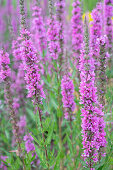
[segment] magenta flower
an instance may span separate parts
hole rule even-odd
[[[40,99],[45,98],[45,96],[41,82],[40,74],[40,70],[39,70],[37,57],[38,55],[37,51],[33,45],[32,41],[30,37],[30,33],[26,30],[22,30],[21,33],[21,37],[23,37],[24,41],[22,43],[21,51],[23,63],[24,65],[24,69],[26,72],[25,76],[26,84],[27,84],[26,87],[28,91],[28,97],[32,97],[30,98],[36,97],[36,100],[39,100],[40,97]]]
[[[36,46],[38,49],[40,53],[41,54],[43,50],[45,50],[47,47],[47,43],[46,32],[44,23],[41,13],[42,13],[41,8],[37,5],[36,5],[32,8],[33,10],[32,18],[33,17],[32,23],[32,27],[33,39],[36,45]]]
[[[83,40],[83,30],[82,15],[80,5],[80,1],[78,0],[75,2],[73,2],[72,18],[71,20],[72,26],[72,40],[73,54],[74,60],[76,63],[77,69],[79,66],[79,59],[81,47]]]
[[[104,129],[105,125],[104,120],[103,118],[104,114],[102,111],[102,108],[100,104],[98,103],[97,94],[97,90],[95,86],[95,70],[94,63],[93,54],[89,53],[88,55],[84,54],[86,53],[83,45],[83,50],[81,51],[80,60],[80,75],[81,81],[80,86],[80,90],[81,98],[80,96],[81,103],[83,106],[81,110],[82,114],[82,123],[83,143],[82,141],[84,151],[83,156],[87,163],[89,168],[93,167],[93,164],[98,161],[98,153],[101,146],[105,148],[106,142]]]
[[[71,80],[69,75],[64,75],[61,82],[61,89],[62,99],[64,110],[65,114],[64,112],[65,118],[66,119],[68,119],[69,118],[71,113],[73,112],[75,108],[74,95],[73,96],[74,90],[74,85],[72,80]]]
[[[51,59],[56,60],[57,60],[61,51],[59,41],[59,30],[58,23],[56,19],[56,16],[51,16],[53,17],[49,19],[48,22],[48,33],[47,31],[48,42],[49,54],[50,52]]]
[[[104,0],[104,5],[105,17],[104,15],[105,19],[105,34],[107,35],[108,39],[108,48],[110,55],[112,51],[113,36],[113,24],[112,20],[113,12],[113,0]]]
[[[92,17],[93,21],[91,22],[90,37],[90,44],[93,56],[95,60],[95,68],[97,71],[99,64],[98,60],[99,54],[98,46],[97,42],[97,39],[101,37],[102,33],[102,4],[100,3],[98,3],[96,7],[92,12]]]
[[[81,104],[83,104],[83,108],[81,110],[83,118],[82,119],[82,123],[83,143],[82,141],[84,151],[83,156],[86,161],[87,159],[87,163],[89,167],[92,167],[93,162],[91,161],[96,162],[98,161],[97,157],[98,157],[99,144],[98,144],[97,140],[99,137],[99,129],[98,127],[99,119],[97,116],[97,112],[95,107],[94,104],[95,103],[97,102],[96,89],[94,86],[95,77],[94,68],[94,61],[91,57],[91,54],[89,55],[90,57],[87,57],[84,50],[81,51],[80,60],[80,75],[81,81],[80,86],[80,90],[81,98],[80,96]],[[88,158],[90,159],[88,162]]]
[[[56,5],[56,9],[57,17],[58,25],[59,29],[58,27],[59,32],[58,34],[59,36],[59,40],[60,48],[59,51],[60,49],[59,60],[59,64],[61,68],[62,66],[63,61],[64,47],[63,49],[64,45],[64,19],[65,21],[64,12],[65,4],[65,0],[57,0]]]
[[[9,66],[10,62],[9,55],[6,51],[5,53],[4,50],[0,50],[0,78],[3,80],[5,80],[10,77],[11,73],[10,67]]]

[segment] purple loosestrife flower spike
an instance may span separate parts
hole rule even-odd
[[[57,17],[59,30],[59,34],[58,32],[59,37],[60,51],[59,57],[58,62],[59,60],[60,73],[62,74],[63,61],[64,49],[64,14],[65,0],[57,0],[56,5]]]
[[[104,0],[104,5],[105,17],[104,15],[105,19],[105,34],[107,35],[108,39],[108,51],[111,55],[113,51],[112,45],[113,41],[113,24],[112,20],[113,14],[113,0]]]
[[[71,117],[71,113],[73,112],[75,108],[74,95],[73,96],[74,91],[74,87],[73,80],[72,81],[69,74],[67,74],[63,76],[61,83],[61,89],[62,99],[64,110],[65,119],[67,119]]]
[[[45,50],[47,47],[47,40],[45,27],[42,15],[41,16],[42,11],[39,5],[40,4],[35,3],[34,7],[32,8],[33,12],[32,16],[33,18],[32,23],[32,27],[33,39],[35,42],[36,47],[38,47],[38,51],[40,52],[40,56],[42,54],[43,50]]]
[[[21,36],[23,39],[21,50],[22,58],[24,66],[24,70],[26,71],[25,77],[26,83],[27,84],[26,87],[28,90],[28,97],[34,98],[35,96],[35,99],[38,103],[41,102],[42,98],[45,98],[45,96],[42,85],[41,84],[40,70],[39,69],[37,63],[38,65],[37,55],[38,55],[37,51],[34,46],[30,37],[30,33],[25,29],[24,28],[21,32]]]
[[[92,27],[91,25],[90,34],[90,44],[92,51],[93,56],[95,60],[95,70],[96,68],[95,72],[97,75],[98,67],[99,67],[98,58],[99,57],[98,46],[96,42],[97,42],[97,38],[100,38],[102,34],[102,7],[101,3],[98,3],[95,9],[93,9],[92,13],[92,17],[93,21],[91,23]]]
[[[85,44],[83,44],[83,48],[81,52],[80,59],[80,68],[79,66],[80,71],[80,75],[81,81],[80,86],[80,90],[81,98],[80,96],[81,104],[83,104],[83,108],[81,110],[83,118],[82,119],[82,129],[83,143],[82,141],[84,151],[83,156],[86,161],[89,168],[92,168],[94,163],[98,161],[97,157],[98,157],[99,144],[98,144],[97,140],[99,137],[99,127],[98,129],[99,118],[97,117],[97,113],[96,108],[94,105],[94,104],[97,100],[96,92],[96,88],[94,86],[95,77],[94,68],[94,61],[89,52],[89,47],[88,28],[88,24],[86,18],[85,16],[85,36],[84,38]]]
[[[22,58],[24,66],[24,70],[26,71],[25,78],[27,86],[28,92],[28,97],[30,97],[34,99],[34,103],[35,105],[36,103],[39,114],[39,117],[41,125],[41,129],[43,129],[42,120],[42,116],[41,114],[42,110],[41,110],[39,105],[42,104],[42,98],[45,98],[45,94],[44,93],[43,88],[40,81],[40,71],[38,65],[37,55],[37,50],[35,48],[31,39],[30,33],[23,27],[23,29],[21,29],[21,37],[23,40],[21,48],[22,54]],[[48,157],[46,145],[45,146],[45,152],[46,158],[48,161]],[[45,143],[45,137],[43,132],[41,133]],[[22,8],[21,7],[20,13],[22,16],[21,11],[23,9],[24,12],[24,8]],[[23,3],[22,5],[24,5]],[[49,165],[48,166],[49,168]]]
[[[21,156],[21,151],[22,153],[21,145],[20,147],[21,142],[19,134],[19,128],[17,122],[16,113],[15,115],[15,110],[13,108],[13,101],[11,92],[10,77],[11,71],[8,65],[10,64],[9,54],[4,51],[5,50],[0,50],[0,78],[4,81],[5,85],[5,96],[7,100],[8,108],[10,112],[10,116],[13,129],[14,137],[15,135],[16,143],[18,144],[18,148],[17,155]]]
[[[50,55],[52,60],[57,60],[61,51],[60,49],[59,36],[59,29],[57,20],[55,15],[53,15],[53,7],[52,0],[49,0],[49,9],[50,17],[48,21],[48,30],[47,34],[48,40],[48,46]]]
[[[25,28],[26,26],[25,15],[24,4],[24,0],[19,0],[20,8],[20,15],[21,19],[20,17],[21,24],[21,28]]]
[[[99,57],[98,59],[100,64],[98,76],[98,82],[97,86],[98,98],[100,104],[98,104],[98,107],[101,112],[104,108],[105,104],[105,100],[106,84],[106,65],[107,57],[108,57],[106,52],[107,42],[107,37],[105,36],[101,36],[98,40],[97,38],[97,42],[99,50]],[[106,140],[105,135],[106,135],[104,130],[105,126],[104,120],[103,115],[104,117],[104,112],[102,116],[102,114],[99,115],[99,138],[98,140],[100,145],[99,152],[99,161],[100,161],[102,156],[105,156],[105,153],[103,153],[103,149],[106,145]]]
[[[105,125],[104,120],[103,118],[104,114],[102,111],[102,106],[99,104],[97,96],[97,90],[95,86],[95,67],[93,55],[89,49],[88,31],[88,27],[86,21],[85,23],[86,27],[85,32],[85,36],[84,38],[85,44],[83,44],[83,48],[81,52],[80,59],[80,78],[81,76],[80,90],[81,98],[80,96],[81,104],[83,104],[83,108],[81,110],[83,118],[82,119],[83,147],[84,151],[83,156],[86,161],[89,168],[93,168],[93,164],[98,161],[98,153],[101,147],[105,147],[106,143],[105,135],[106,135],[104,131]],[[104,154],[100,151],[102,156],[104,156]]]
[[[0,50],[0,78],[4,81],[8,79],[6,78],[9,78],[11,74],[11,71],[9,65],[10,63],[9,54],[4,52],[4,50]]]
[[[79,64],[79,59],[81,47],[83,40],[83,25],[82,20],[82,16],[81,12],[82,13],[80,5],[80,1],[78,0],[74,2],[73,3],[72,17],[71,21],[72,25],[72,43],[73,53],[74,61],[76,62],[76,66],[78,70]]]
[[[99,50],[99,56],[98,58],[100,66],[99,67],[98,80],[97,89],[99,101],[104,107],[105,103],[105,99],[106,85],[106,67],[107,55],[106,51],[107,43],[107,38],[104,34],[104,36],[101,36],[98,40],[97,38],[97,42]]]

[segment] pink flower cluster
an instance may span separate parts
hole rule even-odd
[[[57,0],[56,5],[57,18],[58,22],[58,25],[59,29],[58,27],[59,33],[58,32],[59,37],[60,51],[59,57],[60,56],[61,59],[60,60],[62,65],[63,52],[64,40],[64,28],[63,30],[64,26],[64,12],[65,4],[65,0]]]
[[[3,80],[8,79],[6,78],[10,77],[11,74],[11,70],[9,66],[8,66],[10,63],[9,54],[3,50],[0,50],[0,78]]]
[[[21,51],[23,63],[24,65],[24,69],[26,72],[25,76],[26,84],[27,84],[26,87],[28,90],[28,97],[29,97],[33,98],[34,96],[38,99],[41,98],[39,99],[45,98],[45,96],[40,80],[41,82],[40,77],[40,71],[38,65],[37,57],[38,55],[37,51],[34,46],[30,37],[30,33],[26,30],[22,30],[21,33],[22,38],[23,36],[24,41],[22,43]]]
[[[113,12],[113,0],[105,0],[104,2],[104,6],[105,10],[104,8],[105,14],[104,18],[105,16],[105,34],[107,35],[108,39],[108,45],[109,51],[111,54],[113,39],[113,24],[112,20]]]
[[[59,56],[60,51],[61,52],[60,48],[59,39],[59,30],[58,23],[56,17],[57,16],[53,16],[53,17],[49,19],[48,24],[49,28],[48,26],[47,38],[48,36],[48,47],[51,58],[52,59],[57,60]]]
[[[103,120],[104,113],[102,112],[102,108],[100,104],[98,103],[97,94],[97,90],[95,86],[94,87],[95,81],[95,75],[94,71],[95,69],[94,64],[94,60],[91,53],[90,52],[87,56],[85,53],[84,46],[82,52],[81,50],[80,61],[80,78],[81,76],[80,90],[81,98],[80,96],[81,103],[83,106],[81,110],[82,114],[82,122],[83,144],[84,153],[83,154],[84,159],[87,161],[88,167],[92,167],[94,163],[98,161],[98,152],[101,146],[105,147],[106,143],[105,137],[104,126],[105,128],[104,118]]]
[[[74,90],[74,86],[73,82],[70,77],[69,75],[64,75],[61,82],[61,90],[62,98],[63,106],[65,110],[63,111],[65,111],[64,116],[65,114],[65,119],[68,119],[70,115],[74,110],[75,109],[74,94],[73,96]]]
[[[92,17],[93,21],[91,22],[90,37],[90,44],[93,56],[95,60],[95,66],[98,66],[99,65],[98,60],[99,53],[98,48],[97,39],[101,37],[102,33],[102,4],[100,3],[98,3],[96,7],[92,12]]]
[[[40,7],[37,5],[36,4],[33,8],[33,12],[32,16],[33,18],[32,23],[32,27],[33,39],[35,42],[36,46],[40,52],[40,53],[44,52],[42,51],[45,50],[47,46],[47,42],[46,33],[45,27],[42,16],[41,12],[42,12]]]
[[[76,62],[77,66],[78,69],[79,65],[79,58],[81,47],[83,40],[83,29],[82,16],[81,12],[80,1],[78,0],[75,2],[73,2],[72,7],[73,5],[72,16],[71,22],[72,24],[72,45],[74,54],[73,54],[75,62]]]

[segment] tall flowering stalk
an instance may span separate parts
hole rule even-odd
[[[26,83],[27,84],[26,87],[28,91],[28,97],[34,98],[35,96],[35,102],[41,102],[42,98],[45,98],[45,96],[41,83],[40,71],[38,67],[38,56],[37,58],[38,54],[37,51],[34,46],[30,37],[30,33],[25,29],[24,28],[21,32],[21,36],[23,39],[21,50],[21,53],[24,66],[24,70],[26,71],[25,77]]]
[[[107,55],[106,51],[107,43],[106,44],[107,40],[107,37],[105,36],[101,36],[97,41],[98,46],[99,50],[99,58],[98,58],[100,66],[99,65],[98,81],[97,87],[98,99],[100,104],[99,105],[100,110],[104,110],[105,103],[105,99],[106,85],[106,67]],[[104,131],[105,125],[104,121],[103,116],[100,116],[99,123],[99,141],[100,145],[99,152],[99,161],[100,161],[102,156],[105,156],[104,152],[103,154],[103,149],[106,145],[106,141],[105,136],[106,135]]]
[[[21,25],[19,25],[23,28],[27,27],[26,26],[25,15],[24,4],[24,0],[19,0],[20,10],[20,19]]]
[[[21,157],[22,155],[21,156],[22,152],[21,146],[20,143],[21,145],[21,140],[19,134],[19,127],[17,123],[17,119],[15,111],[13,107],[13,102],[11,90],[10,79],[11,71],[9,66],[8,66],[10,63],[9,54],[4,51],[5,50],[0,50],[0,77],[5,84],[5,95],[8,106],[8,107],[10,114],[11,121],[13,129],[14,137],[15,135],[16,142],[18,145],[17,155]]]
[[[106,143],[105,139],[105,135],[104,128],[105,126],[103,118],[104,113],[102,111],[101,107],[98,102],[96,93],[97,91],[95,86],[95,71],[94,73],[95,68],[94,64],[94,60],[92,56],[91,52],[89,52],[88,30],[88,26],[86,22],[85,21],[86,26],[85,33],[85,44],[83,44],[83,50],[81,51],[80,60],[80,75],[81,81],[80,86],[80,90],[81,98],[80,96],[81,103],[83,106],[81,110],[83,118],[82,119],[82,124],[83,142],[83,147],[84,151],[83,156],[86,161],[87,164],[90,169],[94,167],[93,166],[98,160],[98,152],[100,147],[102,146],[104,147]]]
[[[64,118],[68,120],[69,120],[71,132],[70,131],[70,136],[73,152],[73,162],[75,167],[75,156],[74,151],[73,140],[72,136],[73,138],[72,129],[73,129],[72,124],[72,113],[75,109],[74,94],[74,84],[72,79],[71,78],[71,74],[69,72],[69,68],[67,52],[66,51],[65,58],[65,68],[63,77],[61,81],[61,88],[62,100],[64,112]]]
[[[105,100],[106,84],[106,68],[107,56],[106,49],[107,45],[106,47],[107,37],[105,36],[101,36],[97,41],[99,42],[97,42],[99,49],[99,58],[98,58],[100,66],[99,67],[98,79],[98,83],[97,87],[98,91],[99,102],[104,106],[105,104]]]
[[[80,1],[78,0],[74,2],[73,3],[72,17],[71,21],[72,25],[72,40],[73,54],[74,60],[76,64],[76,67],[78,70],[79,66],[79,60],[81,47],[83,40],[83,28],[82,17],[82,13],[80,5]]]
[[[90,37],[90,45],[92,50],[92,54],[95,61],[95,73],[97,77],[99,67],[99,63],[98,59],[99,55],[98,48],[97,39],[101,37],[102,33],[102,4],[100,3],[98,3],[95,9],[93,9],[92,13],[92,17],[93,21],[91,22]],[[96,82],[97,84],[98,79]]]
[[[56,10],[58,25],[58,36],[59,36],[58,38],[60,49],[59,48],[60,53],[59,51],[59,56],[57,62],[57,68],[58,66],[57,71],[58,69],[57,74],[57,82],[60,83],[63,72],[63,68],[64,56],[64,14],[65,0],[57,0],[56,5]],[[59,147],[62,153],[62,126],[61,128],[62,124],[62,119],[63,118],[59,117]],[[58,101],[59,109],[61,109],[61,98],[60,87],[58,87],[58,95],[57,99]],[[60,169],[63,170],[63,160],[61,160],[60,165]]]
[[[56,5],[57,17],[59,29],[59,34],[58,32],[59,37],[60,49],[59,57],[58,62],[59,60],[60,73],[62,73],[63,62],[64,50],[64,14],[65,0],[57,0]]]
[[[32,17],[33,17],[32,23],[32,27],[33,39],[35,43],[37,48],[39,49],[37,50],[41,53],[39,54],[41,55],[43,51],[44,50],[47,48],[47,40],[45,27],[42,15],[41,16],[42,11],[39,5],[39,3],[38,5],[35,1],[35,4],[32,9],[33,11]]]
[[[113,0],[104,0],[104,11],[105,15],[104,13],[105,17],[104,15],[105,19],[105,34],[107,35],[108,39],[108,51],[111,55],[112,53],[112,49],[113,45],[112,47],[113,39],[113,25],[112,21],[113,13]]]
[[[65,64],[64,71],[65,75],[64,73],[62,80],[61,81],[61,89],[62,99],[64,111],[64,115],[65,119],[70,119],[68,120],[72,121],[72,112],[73,112],[75,108],[74,95],[74,87],[73,80],[71,78],[71,73],[69,73],[69,66],[68,59],[67,50],[65,53]]]
[[[34,104],[38,110],[39,114],[39,118],[41,125],[42,132],[42,136],[45,143],[45,137],[43,132],[42,117],[42,111],[40,107],[40,104],[42,104],[42,99],[46,97],[45,96],[41,82],[40,70],[38,66],[38,55],[39,55],[33,44],[30,33],[25,27],[25,23],[24,25],[22,21],[21,23],[22,27],[21,32],[21,37],[23,41],[22,40],[21,47],[21,54],[24,67],[25,72],[26,71],[25,75],[26,87],[28,91],[28,97],[32,98]],[[24,2],[23,0],[19,0],[21,1],[20,4],[21,5],[20,11],[21,19],[23,15],[22,11],[24,11]],[[46,158],[48,161],[48,157],[46,145],[44,145]],[[47,164],[48,168],[49,170],[49,164]]]
[[[26,87],[28,91],[28,97],[32,98],[35,106],[37,107],[39,113],[39,117],[41,125],[41,129],[43,130],[42,119],[42,110],[41,110],[39,105],[42,104],[42,99],[46,97],[45,96],[41,82],[40,71],[38,65],[37,55],[38,55],[37,51],[34,46],[31,39],[30,33],[25,29],[21,30],[21,36],[23,39],[21,51],[23,63],[24,65],[24,69],[26,72],[25,77],[26,83]],[[48,157],[46,145],[45,146],[45,152],[46,158],[48,161]],[[41,133],[45,143],[45,137],[43,132]],[[49,165],[48,163],[48,167],[49,169]]]
[[[74,87],[73,80],[71,80],[69,73],[65,75],[64,75],[61,82],[61,91],[62,91],[61,93],[63,98],[62,99],[64,110],[65,119],[71,119],[71,115],[75,108],[74,95],[73,96],[74,91]]]
[[[61,51],[60,47],[59,38],[59,28],[57,20],[56,15],[53,15],[53,7],[52,0],[49,0],[49,11],[50,17],[48,21],[48,29],[47,34],[48,40],[47,38],[48,42],[48,45],[49,53],[51,57],[52,60],[57,60]]]

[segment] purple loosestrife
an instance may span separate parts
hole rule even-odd
[[[10,63],[9,54],[4,52],[4,50],[0,50],[0,78],[4,81],[8,79],[6,78],[9,78],[11,74],[11,71],[9,65]]]
[[[48,29],[47,34],[48,40],[47,38],[48,42],[48,47],[50,55],[52,60],[57,60],[61,51],[59,41],[59,29],[57,20],[56,15],[53,15],[53,5],[51,0],[49,2],[49,11],[50,17],[48,21]]]
[[[20,9],[19,7],[20,13],[20,20],[21,26],[20,24],[22,30],[23,27],[25,30],[26,26],[25,14],[24,5],[24,0],[17,0],[19,1]]]
[[[93,9],[92,13],[92,17],[93,21],[91,22],[90,37],[90,44],[92,51],[93,57],[95,61],[95,71],[97,77],[97,73],[99,65],[98,59],[99,55],[98,47],[97,42],[97,38],[100,38],[102,34],[102,7],[101,3],[98,3],[95,9]]]
[[[83,44],[83,48],[81,52],[80,59],[80,75],[81,81],[80,86],[80,90],[81,98],[80,96],[81,103],[83,106],[81,110],[83,118],[82,119],[82,125],[83,147],[84,151],[83,156],[89,168],[92,168],[94,164],[94,163],[98,161],[98,152],[100,148],[101,147],[105,147],[106,143],[105,134],[104,130],[105,124],[103,118],[104,114],[102,111],[102,107],[98,102],[97,94],[97,90],[95,86],[95,69],[93,55],[89,50],[88,31],[88,27],[87,23],[85,23],[86,25],[84,41],[85,41],[85,44]],[[104,155],[105,154],[101,155],[104,156]]]
[[[40,74],[38,64],[38,60],[37,56],[39,55],[32,42],[30,33],[29,33],[25,27],[24,7],[24,1],[22,0],[20,0],[20,14],[22,19],[21,20],[21,28],[22,26],[21,33],[21,37],[23,40],[21,48],[23,64],[24,64],[24,70],[26,71],[25,78],[27,86],[26,86],[28,90],[28,97],[31,97],[33,99],[34,103],[37,107],[39,113],[39,117],[41,125],[41,129],[43,130],[42,119],[42,111],[39,105],[42,104],[42,99],[45,98],[45,94],[44,93],[43,88],[40,81]],[[48,157],[46,145],[44,145],[46,158],[48,161]],[[42,131],[42,136],[45,143],[45,137],[43,132]],[[48,165],[48,170],[49,168],[49,163]],[[24,22],[24,23],[22,22],[23,20]]]
[[[35,96],[35,100],[38,102],[39,102],[43,99],[41,98],[45,98],[45,96],[42,85],[41,84],[40,70],[39,70],[38,66],[38,62],[37,58],[38,54],[37,51],[33,45],[32,41],[30,37],[30,33],[25,29],[24,28],[21,32],[21,36],[23,39],[21,50],[22,58],[24,66],[24,70],[26,71],[25,77],[26,83],[27,84],[26,87],[28,91],[28,97],[34,98]]]
[[[76,62],[76,66],[78,70],[79,64],[79,59],[81,47],[83,40],[83,25],[82,20],[82,16],[81,12],[82,13],[80,5],[80,1],[78,0],[75,2],[73,2],[72,18],[71,20],[72,28],[72,41],[73,53],[74,61]]]
[[[57,16],[58,24],[59,30],[58,28],[59,32],[58,34],[59,36],[59,40],[60,48],[60,52],[58,61],[59,61],[60,72],[62,75],[62,68],[63,62],[64,58],[63,60],[64,50],[64,19],[65,21],[64,15],[65,1],[66,0],[57,0],[56,5]]]
[[[80,68],[79,66],[80,71],[80,75],[81,81],[80,86],[80,90],[81,98],[80,96],[81,104],[83,104],[83,108],[81,109],[82,115],[80,116],[84,117],[82,119],[82,130],[83,142],[82,142],[84,151],[83,155],[85,161],[86,159],[89,168],[92,168],[93,164],[93,163],[98,161],[97,157],[98,157],[99,144],[98,144],[97,140],[99,137],[99,129],[98,127],[99,119],[97,116],[96,108],[93,106],[95,102],[96,104],[97,98],[96,93],[96,89],[94,86],[95,77],[94,70],[94,61],[91,57],[91,54],[86,54],[86,53],[83,48],[82,52],[81,50],[80,61]]]
[[[107,37],[105,36],[101,36],[98,40],[97,38],[97,42],[99,50],[99,58],[98,56],[99,64],[99,68],[98,79],[98,83],[97,87],[98,93],[99,102],[104,106],[105,104],[105,100],[106,84],[106,63],[108,59],[108,56],[106,52],[107,44]]]
[[[32,98],[34,103],[34,106],[35,104],[37,108],[39,113],[39,117],[41,125],[41,129],[43,129],[42,120],[42,111],[39,105],[42,104],[42,99],[46,97],[45,96],[41,82],[40,70],[38,66],[38,58],[37,56],[39,55],[32,42],[30,34],[26,29],[22,29],[21,32],[21,36],[23,39],[21,50],[22,58],[24,66],[24,70],[26,71],[25,77],[26,83],[26,87],[28,91],[28,97]],[[44,145],[45,149],[46,160],[47,159],[48,161],[48,157],[46,145]],[[42,131],[42,136],[45,143],[45,137],[43,132]],[[48,166],[49,168],[49,163]]]
[[[65,119],[67,119],[71,117],[71,113],[74,111],[75,107],[74,97],[73,92],[74,94],[74,88],[73,79],[72,81],[69,74],[67,74],[63,76],[61,83],[61,93],[63,98],[62,99],[64,111]]]
[[[40,52],[40,56],[42,54],[43,50],[45,50],[47,47],[47,40],[45,27],[42,15],[41,14],[42,12],[40,7],[38,7],[40,6],[36,4],[32,9],[33,11],[32,17],[33,17],[32,23],[32,27],[33,39],[35,43],[37,48],[38,48],[38,51]]]
[[[104,0],[104,9],[105,15],[104,13],[105,17],[104,15],[105,19],[105,34],[107,35],[108,39],[108,51],[111,55],[113,51],[112,50],[113,45],[112,47],[113,39],[113,24],[112,20],[113,14],[113,0]]]
[[[4,81],[5,85],[5,96],[7,100],[8,107],[10,114],[11,121],[13,129],[14,137],[15,135],[16,142],[18,145],[17,155],[21,156],[22,153],[20,152],[22,152],[20,144],[21,144],[21,142],[20,137],[18,131],[19,133],[19,128],[17,124],[17,120],[16,116],[15,111],[13,108],[13,102],[11,90],[10,79],[11,71],[9,66],[8,66],[10,63],[9,54],[4,51],[5,50],[0,50],[0,78]]]
[[[98,104],[98,107],[101,113],[102,110],[104,110],[105,103],[105,99],[106,85],[106,63],[108,56],[106,52],[107,42],[107,37],[105,36],[101,36],[98,40],[97,38],[97,42],[99,50],[99,58],[98,58],[100,66],[99,67],[98,80],[97,89],[98,95],[98,99],[100,104]],[[99,161],[100,161],[102,156],[105,156],[105,153],[103,153],[103,149],[106,145],[106,140],[105,135],[106,135],[104,130],[105,126],[104,119],[103,120],[104,112],[102,116],[101,114],[99,117],[99,140],[98,140],[100,145],[99,152]]]

